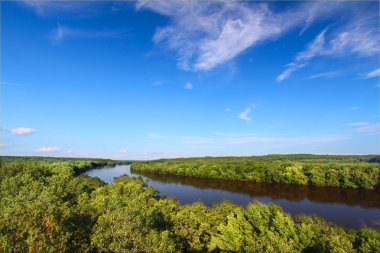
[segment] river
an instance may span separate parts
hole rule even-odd
[[[289,213],[293,216],[302,213],[309,215],[315,214],[327,220],[348,228],[358,229],[364,225],[380,229],[380,192],[372,190],[355,189],[332,187],[321,187],[294,185],[258,183],[212,179],[205,179],[167,175],[137,172],[132,172],[129,165],[118,165],[114,167],[108,167],[96,168],[85,172],[88,176],[97,177],[107,183],[112,183],[115,177],[126,174],[132,177],[136,177],[140,176],[146,180],[148,180],[148,184],[167,196],[177,198],[181,204],[190,204],[199,200],[208,206],[216,202],[220,202],[224,200],[229,200],[236,204],[245,206],[248,202],[259,201],[267,204],[273,203],[282,207],[284,211]]]

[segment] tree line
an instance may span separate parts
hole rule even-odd
[[[345,187],[371,189],[380,189],[380,165],[378,162],[378,156],[331,156],[323,155],[319,156],[315,155],[270,155],[268,156],[238,157],[211,157],[199,158],[163,159],[154,161],[142,162],[133,162],[131,168],[136,171],[204,178],[209,178],[235,180],[242,180],[254,182],[280,183],[289,184]]]
[[[180,205],[176,199],[168,198],[149,186],[140,178],[131,178],[125,175],[120,177],[112,184],[106,184],[101,180],[84,175],[76,176],[76,171],[103,164],[113,164],[110,160],[45,160],[41,158],[29,160],[7,158],[0,161],[0,252],[224,252],[378,252],[380,248],[380,231],[364,227],[359,231],[346,229],[327,222],[318,217],[301,215],[293,219],[289,214],[283,212],[280,207],[272,204],[267,205],[257,202],[251,203],[244,208],[229,202],[225,202],[208,207],[200,202],[189,205]]]

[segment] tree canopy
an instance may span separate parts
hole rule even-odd
[[[208,207],[200,202],[189,205],[180,205],[176,199],[168,198],[147,185],[141,178],[131,178],[125,175],[120,177],[112,184],[106,184],[98,179],[83,175],[76,176],[76,171],[83,170],[106,163],[113,164],[111,160],[72,160],[52,161],[43,159],[21,160],[8,158],[1,160],[0,189],[0,252],[224,252],[380,252],[380,231],[364,227],[359,231],[345,229],[325,221],[319,217],[300,215],[294,219],[278,206],[272,204],[266,205],[255,201],[244,207],[225,202]]]
[[[325,186],[331,186],[357,188],[372,189],[380,189],[380,164],[375,161],[378,161],[378,156],[341,156],[319,155],[270,155],[266,156],[236,157],[216,157],[194,158],[165,159],[143,162],[132,162],[132,170],[138,171],[147,172],[204,178],[212,178],[234,180],[242,180],[254,182],[261,182],[291,184]]]

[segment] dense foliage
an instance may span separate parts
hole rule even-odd
[[[58,173],[64,171],[69,174],[76,175],[85,171],[92,168],[102,166],[112,166],[122,162],[120,161],[114,161],[110,159],[97,159],[75,158],[68,158],[46,157],[28,157],[6,156],[0,156],[0,164],[1,168],[0,173],[0,183],[3,178],[21,173],[25,171],[28,171],[32,168],[43,168],[47,171]]]
[[[270,155],[268,156],[236,157],[216,157],[194,158],[169,159],[144,162],[136,162],[132,163],[132,170],[184,176],[188,176],[204,178],[213,178],[235,180],[245,180],[255,182],[263,182],[308,185],[325,186],[334,186],[371,189],[377,188],[380,189],[380,164],[376,162],[380,158],[377,156],[340,156],[318,155]]]
[[[245,208],[226,202],[208,207],[199,202],[191,205],[180,205],[177,200],[160,195],[154,188],[150,187],[140,178],[120,177],[112,184],[106,184],[98,179],[82,175],[75,177],[75,170],[112,162],[105,160],[56,160],[52,161],[40,159],[22,160],[7,158],[2,160],[0,181],[0,252],[223,252],[378,252],[380,248],[380,232],[366,227],[359,231],[349,230],[328,223],[317,217],[300,216],[294,219],[288,214],[284,213],[280,207],[273,205],[265,205],[258,202],[251,203]]]

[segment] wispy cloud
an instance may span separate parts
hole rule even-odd
[[[367,124],[369,125],[362,126],[355,129],[356,132],[361,133],[379,133],[380,129],[380,128],[379,124]]]
[[[41,152],[57,152],[62,150],[61,148],[53,146],[54,147],[42,147],[36,150],[36,151]]]
[[[170,21],[167,26],[157,28],[153,38],[156,44],[175,52],[177,56],[178,67],[183,70],[202,71],[207,71],[231,60],[248,49],[266,41],[276,39],[293,28],[303,26],[301,34],[314,22],[319,19],[324,19],[331,15],[346,11],[348,5],[355,11],[355,5],[337,2],[327,4],[322,2],[313,2],[297,3],[288,8],[277,8],[271,3],[233,1],[191,1],[187,2],[181,1],[160,1],[140,0],[135,4],[138,10],[147,9],[169,17]],[[353,24],[358,24],[342,32],[330,41],[330,46],[335,52],[350,50],[361,53],[365,51],[370,52],[375,47],[372,31],[362,29],[368,22],[363,20],[374,20],[360,13],[356,16],[352,15]],[[24,4],[32,8],[39,15],[61,12],[68,13],[87,13],[94,12],[95,7],[103,3],[82,1],[77,2],[67,1],[56,1],[24,0]],[[106,37],[119,38],[124,31],[90,31],[58,25],[52,33],[51,38],[54,43],[58,43],[68,37],[80,37],[93,38]],[[289,64],[288,68],[279,79],[285,80],[291,73],[304,66],[300,64]]]
[[[332,56],[336,57],[338,56],[357,55],[362,57],[378,55],[379,39],[379,35],[377,22],[378,16],[376,15],[369,15],[364,17],[356,16],[357,17],[341,28],[330,32],[328,28],[324,29],[305,49],[297,54],[293,62],[289,63],[284,71],[277,77],[277,81],[281,82],[289,78],[291,74],[298,70],[307,66],[313,58],[324,56],[325,57]]]
[[[310,79],[323,78],[328,79],[340,76],[343,74],[343,71],[330,71],[328,72],[324,72],[312,75],[306,78],[306,79]]]
[[[4,130],[11,133],[19,136],[23,136],[32,134],[36,132],[36,130],[32,128],[24,127],[20,127],[16,128],[6,128],[2,130]]]
[[[158,86],[162,86],[165,82],[165,81],[160,80],[158,81],[153,82],[153,84],[152,85],[156,87]]]
[[[379,68],[377,69],[376,69],[367,73],[368,74],[363,75],[363,78],[367,79],[368,78],[379,77],[380,75],[380,68]]]
[[[186,89],[191,90],[193,87],[192,83],[188,82],[184,85],[185,90]]]
[[[252,119],[249,117],[249,113],[250,113],[252,109],[251,107],[247,107],[244,111],[239,114],[238,115],[237,117],[245,121],[249,122]]]
[[[233,2],[221,2],[215,1],[211,2],[153,1],[139,1],[137,5],[138,9],[146,8],[170,17],[173,21],[170,26],[158,28],[154,38],[154,42],[162,45],[176,52],[178,57],[178,67],[185,70],[197,70],[206,71],[233,58],[240,53],[264,37],[271,37],[280,32],[276,26],[266,24],[267,22],[263,20],[269,13],[267,7],[263,5],[258,7],[257,9],[249,8],[246,4]]]
[[[299,53],[298,54],[295,58],[294,62],[292,62],[286,65],[287,68],[277,77],[277,81],[281,82],[289,78],[292,73],[308,65],[308,60],[314,57],[320,53],[323,49],[325,42],[325,34],[326,30],[323,30],[315,39],[312,43],[309,44],[305,50]]]
[[[287,68],[277,77],[277,81],[280,82],[281,82],[289,78],[291,74],[299,69],[300,69],[306,66],[307,64],[308,63],[303,63],[293,62],[286,65]]]
[[[156,29],[153,39],[156,44],[175,52],[177,56],[178,67],[183,70],[202,71],[207,71],[231,60],[248,49],[266,41],[276,39],[295,27],[302,27],[301,35],[314,22],[319,19],[324,19],[333,14],[345,11],[351,6],[351,11],[356,12],[355,4],[314,2],[297,3],[288,8],[275,8],[272,3],[229,1],[160,1],[140,0],[135,4],[138,10],[147,9],[169,17],[170,21],[167,25]],[[351,26],[328,41],[328,51],[350,51],[362,54],[366,52],[372,54],[372,50],[378,46],[377,42],[372,39],[378,35],[367,29],[367,24],[373,21],[373,17],[360,13],[355,16],[350,14],[352,18]],[[39,16],[57,12],[82,14],[94,12],[96,6],[103,4],[99,2],[76,1],[57,1],[23,0],[24,4],[32,8]],[[57,43],[68,37],[80,37],[93,38],[106,37],[119,38],[124,31],[90,31],[58,25],[51,34],[52,42]],[[284,80],[290,76],[292,72],[305,66],[301,64],[290,64],[278,80]]]
[[[346,126],[353,127],[353,131],[357,133],[371,133],[380,132],[380,126],[378,123],[362,122],[354,122],[346,124]]]
[[[61,13],[84,15],[83,13],[86,12],[88,16],[90,12],[94,12],[94,3],[89,1],[65,1],[43,0],[18,0],[22,3],[33,10],[37,15],[42,16],[48,16],[52,14]]]
[[[179,69],[194,71],[208,71],[233,59],[249,48],[256,46],[265,41],[276,39],[293,28],[303,26],[302,33],[317,19],[324,19],[334,14],[345,11],[348,5],[337,2],[327,4],[322,2],[313,2],[295,3],[289,8],[274,8],[272,3],[232,1],[191,1],[187,2],[181,1],[161,1],[139,0],[136,6],[138,10],[147,9],[169,17],[170,21],[168,25],[163,27],[158,27],[153,39],[156,44],[175,52],[177,56],[177,61]],[[344,34],[332,43],[337,51],[340,44],[348,42]],[[363,35],[354,33],[351,35]]]
[[[51,39],[53,43],[58,44],[65,39],[70,38],[121,38],[127,35],[127,30],[104,30],[100,31],[90,30],[83,30],[70,27],[62,25],[58,23],[51,33],[50,38]]]
[[[248,107],[242,112],[237,115],[237,118],[244,120],[244,121],[248,122],[252,119],[249,116],[249,114],[252,110],[253,109],[255,108],[255,104],[253,104]]]

